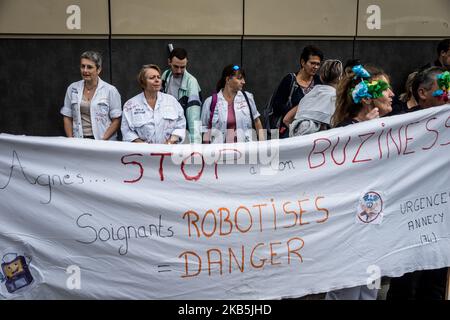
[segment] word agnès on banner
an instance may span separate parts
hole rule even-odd
[[[12,184],[14,173],[16,168],[19,173],[28,184],[32,185],[36,185],[47,189],[48,195],[46,201],[40,201],[41,204],[50,204],[52,200],[53,187],[58,186],[66,186],[83,184],[87,181],[81,173],[71,173],[67,172],[57,174],[55,173],[51,174],[45,173],[30,175],[30,169],[26,170],[27,167],[23,165],[17,151],[13,150],[11,164],[9,168],[9,174],[7,174],[7,180],[4,185],[0,180],[0,190],[5,190]],[[68,170],[64,167],[66,171]]]

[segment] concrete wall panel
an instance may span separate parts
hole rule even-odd
[[[67,35],[106,35],[109,33],[108,10],[108,0],[4,0],[0,0],[0,34],[28,34],[32,35],[37,34],[44,35],[48,34]]]
[[[242,31],[243,9],[242,0],[191,0],[187,1],[171,0],[129,0],[125,1],[121,0],[111,0],[112,22],[112,33],[115,35],[126,35],[130,34],[141,35],[241,35]]]
[[[283,0],[279,1],[273,0],[245,0],[245,35],[270,36],[354,36],[356,31],[356,16],[357,0]]]

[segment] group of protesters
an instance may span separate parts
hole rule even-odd
[[[117,134],[120,128],[123,141],[163,144],[175,144],[185,142],[186,137],[190,143],[201,143],[208,136],[208,142],[225,142],[250,141],[252,137],[251,128],[263,129],[253,95],[242,90],[245,83],[245,72],[237,65],[226,66],[217,85],[217,91],[201,105],[201,90],[197,80],[186,69],[187,61],[187,52],[182,48],[176,48],[171,51],[168,62],[170,68],[162,73],[160,67],[154,64],[143,65],[137,77],[137,81],[142,90],[142,92],[121,105],[121,96],[116,88],[99,78],[102,68],[102,57],[98,52],[90,51],[82,53],[80,60],[80,69],[82,80],[73,83],[68,87],[61,113],[64,118],[64,127],[67,137],[71,137],[104,140],[117,140]],[[228,139],[219,139],[223,133],[224,137],[228,132],[239,133]]]
[[[225,66],[216,86],[216,91],[202,103],[201,91],[198,80],[186,70],[188,59],[187,52],[182,48],[173,48],[168,58],[168,69],[162,73],[160,67],[154,64],[143,65],[136,79],[143,92],[125,102],[122,107],[120,94],[116,88],[99,78],[102,68],[102,57],[98,52],[90,51],[84,52],[80,58],[81,81],[75,82],[68,87],[61,112],[67,137],[107,140],[116,140],[120,129],[123,141],[159,144],[202,143],[229,143],[292,137],[349,125],[382,117],[411,112],[445,104],[450,97],[450,39],[445,39],[438,43],[436,61],[411,72],[405,84],[405,91],[397,99],[391,87],[389,75],[378,67],[364,63],[356,59],[349,60],[344,64],[338,59],[324,60],[324,55],[318,47],[306,46],[300,56],[300,67],[298,71],[286,75],[275,89],[266,108],[263,119],[258,111],[253,95],[244,89],[246,73],[237,63]],[[391,286],[387,299],[444,299],[447,268],[437,270],[417,271],[391,280]],[[326,299],[377,299],[377,290],[361,286],[328,292]]]
[[[122,107],[120,94],[115,87],[101,80],[102,58],[98,52],[88,51],[81,54],[80,69],[82,80],[73,83],[68,87],[62,109],[65,133],[69,137],[109,140],[116,140],[120,128],[123,141],[167,144],[188,143],[229,143],[280,138],[302,135],[381,117],[414,111],[444,104],[448,99],[448,72],[450,68],[450,39],[444,39],[438,45],[436,61],[414,72],[408,77],[404,94],[397,100],[391,88],[389,75],[378,67],[360,63],[359,60],[348,60],[344,66],[338,59],[325,60],[321,50],[313,46],[306,46],[300,56],[300,69],[295,73],[290,73],[281,80],[265,109],[264,122],[257,108],[253,95],[243,89],[245,82],[245,71],[238,65],[231,64],[224,67],[215,92],[202,103],[200,86],[196,78],[186,70],[188,59],[186,50],[182,48],[173,48],[168,59],[169,67],[163,74],[159,66],[152,64],[143,65],[136,79],[143,92],[128,100]]]

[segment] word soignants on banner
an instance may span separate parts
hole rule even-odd
[[[273,233],[279,230],[300,227],[313,223],[325,223],[329,217],[329,210],[319,203],[325,198],[318,196],[313,199],[306,198],[294,201],[286,201],[282,203],[276,203],[272,198],[269,203],[260,203],[249,206],[242,205],[233,209],[221,207],[216,210],[210,209],[203,213],[189,210],[182,214],[189,239],[204,238],[222,238],[232,235],[240,234],[239,239],[245,240],[244,234],[259,232]],[[287,258],[287,265],[295,260],[299,263],[304,262],[300,250],[305,246],[305,241],[298,235],[282,242],[276,241],[255,243],[249,246],[243,244],[235,248],[228,247],[227,249],[211,248],[201,253],[197,251],[190,250],[182,252],[178,257],[184,259],[185,273],[181,277],[194,277],[200,275],[202,271],[207,271],[210,276],[212,275],[212,266],[217,265],[221,276],[225,266],[230,274],[234,271],[245,272],[245,267],[253,269],[261,269],[267,264],[273,266],[282,264],[277,258],[281,251]],[[283,220],[285,225],[279,225],[277,220],[281,210],[283,216],[278,218]],[[267,252],[265,258],[260,258]]]
[[[112,226],[111,224],[108,226],[97,226],[91,221],[94,215],[89,213],[83,213],[76,220],[77,227],[81,229],[86,229],[86,237],[82,239],[77,239],[76,241],[83,244],[93,245],[97,242],[118,242],[120,245],[117,252],[121,255],[126,255],[129,250],[131,238],[138,239],[161,238],[170,238],[174,236],[173,226],[169,225],[163,224],[163,220],[162,215],[159,214],[158,223],[150,223],[138,225],[126,225]]]

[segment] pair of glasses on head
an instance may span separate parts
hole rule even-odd
[[[238,72],[235,76],[234,73],[241,70],[241,68],[237,65],[233,65],[232,67],[233,73],[234,74],[230,75],[230,78],[236,77],[238,79],[242,79],[243,77],[243,75],[239,73]]]

